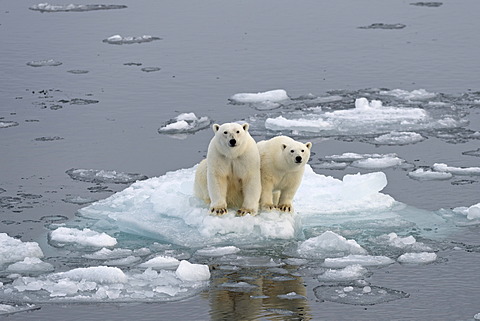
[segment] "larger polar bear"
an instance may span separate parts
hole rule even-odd
[[[227,214],[227,207],[234,207],[239,208],[237,214],[241,216],[248,214],[257,214],[261,190],[260,165],[260,157],[256,142],[248,132],[249,124],[226,123],[221,125],[215,123],[212,127],[215,134],[208,147],[207,158],[198,165],[195,176],[194,189],[195,195],[199,198],[210,204],[210,213],[218,215]]]
[[[310,152],[312,145],[311,141],[305,144],[286,136],[278,136],[268,140],[261,141],[257,143],[261,158],[261,177],[262,189],[260,201],[260,208],[266,210],[271,210],[276,208],[282,211],[289,212],[293,211],[292,201],[296,192],[299,187],[303,177],[305,166],[310,157]]]

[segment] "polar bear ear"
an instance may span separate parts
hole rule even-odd
[[[219,124],[214,124],[213,123],[212,128],[215,134],[218,130],[219,130],[220,126]]]
[[[282,144],[282,148],[284,151],[287,147],[287,145],[286,144]]]
[[[308,149],[311,149],[312,145],[312,143],[310,142],[308,142],[305,144]]]
[[[248,123],[244,123],[242,126],[244,130],[244,131],[248,131],[249,128],[249,124]]]

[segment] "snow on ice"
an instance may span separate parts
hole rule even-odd
[[[86,228],[82,230],[76,229],[74,228],[60,227],[50,233],[50,240],[54,242],[55,244],[60,245],[67,243],[74,243],[81,246],[102,247],[112,247],[117,244],[117,240],[103,232],[101,233]]]

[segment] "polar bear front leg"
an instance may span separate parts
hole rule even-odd
[[[253,175],[249,177],[242,179],[242,188],[244,197],[242,206],[237,212],[237,216],[243,216],[247,214],[255,215],[257,213],[258,209],[261,192],[261,185],[260,174],[256,175]]]
[[[280,211],[285,212],[293,212],[293,206],[292,204],[294,196],[296,192],[296,188],[289,188],[281,191],[281,192],[277,207]]]
[[[210,205],[210,213],[216,215],[223,215],[227,213],[227,204],[226,199],[228,183],[227,182],[227,177],[211,175],[208,175],[208,189],[211,202]]]
[[[273,182],[270,180],[262,180],[262,188],[260,202],[260,206],[262,210],[265,210],[270,211],[275,209],[276,207],[273,198]]]

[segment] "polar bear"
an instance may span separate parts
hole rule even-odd
[[[249,124],[227,123],[220,125],[215,123],[212,127],[215,134],[208,147],[207,156],[198,166],[195,174],[194,191],[197,197],[210,204],[210,213],[217,215],[227,214],[227,207],[238,207],[237,215],[242,216],[249,214],[253,215],[257,213],[261,191],[260,164],[260,157],[256,142],[248,132]]]
[[[257,143],[261,158],[261,177],[262,189],[260,201],[260,208],[264,210],[271,210],[276,208],[285,212],[293,212],[292,202],[295,194],[302,180],[306,163],[307,163],[310,157],[310,151],[312,146],[311,142],[304,144],[286,136],[278,136],[268,140],[261,141]]]

